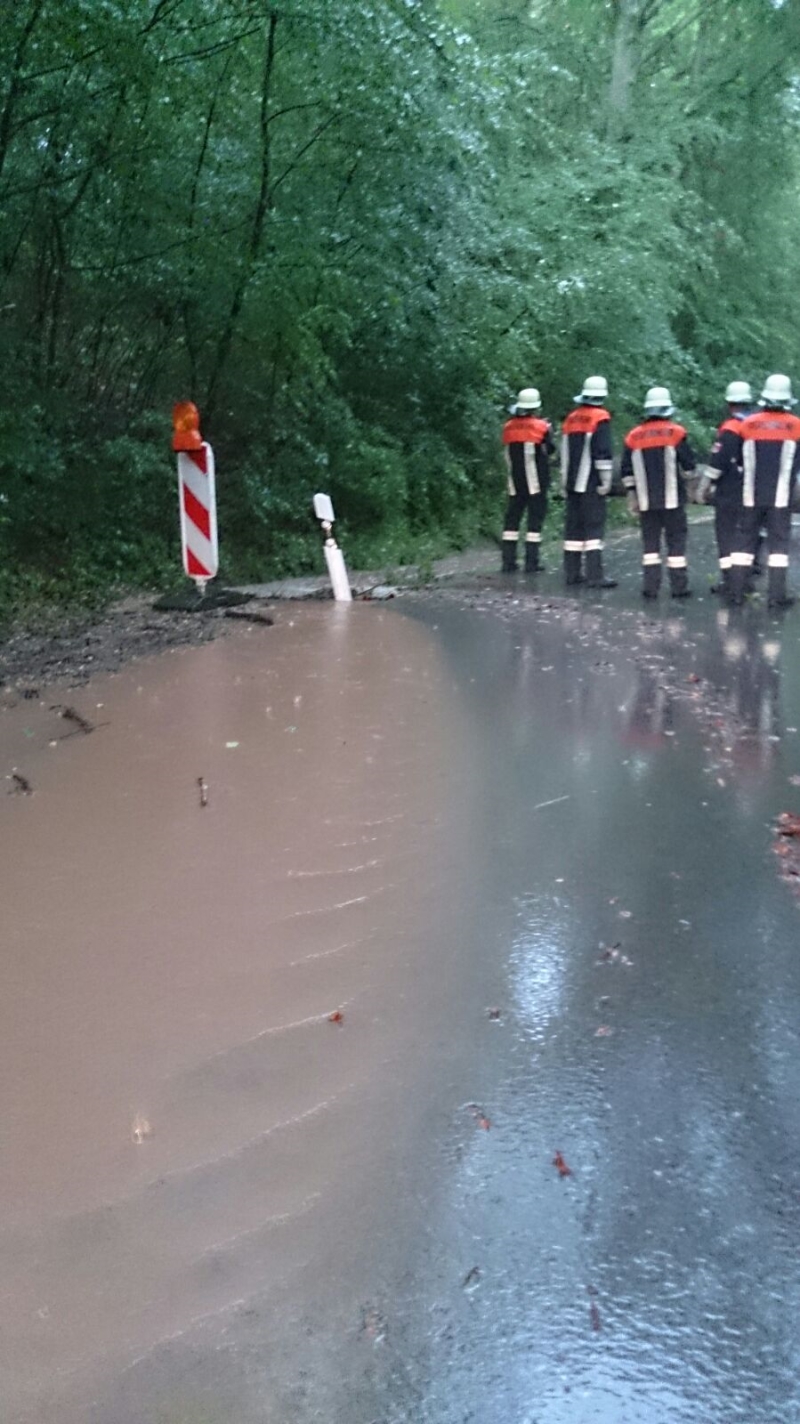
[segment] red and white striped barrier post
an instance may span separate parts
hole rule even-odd
[[[199,427],[199,412],[193,402],[180,402],[173,407],[173,449],[177,454],[182,551],[184,572],[195,582],[200,597],[204,594],[207,582],[216,576],[218,569],[218,548],[214,462],[213,449],[202,438]]]

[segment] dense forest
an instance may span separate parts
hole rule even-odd
[[[549,414],[560,417],[586,373],[607,375],[618,426],[635,412],[647,383],[669,383],[689,428],[704,441],[728,379],[784,369],[800,378],[798,127],[800,123],[800,0],[345,0],[12,0],[0,30],[0,342],[0,597],[161,582],[176,570],[177,514],[169,419],[173,400],[194,398],[216,451],[224,572],[250,578],[311,567],[319,549],[309,501],[318,487],[333,494],[351,562],[398,562],[499,528],[503,495],[496,441],[507,403],[520,385],[539,384]]]

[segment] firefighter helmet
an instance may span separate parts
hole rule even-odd
[[[606,379],[601,376],[589,376],[584,382],[581,393],[575,397],[576,403],[601,405],[608,399],[608,385]]]
[[[774,374],[767,377],[758,405],[779,408],[792,406],[797,403],[792,393],[791,382],[788,376],[780,374]]]
[[[671,397],[669,389],[662,386],[654,386],[648,390],[645,397],[644,408],[646,414],[665,417],[673,414],[675,410]]]
[[[728,384],[725,393],[725,399],[728,404],[737,405],[741,405],[752,404],[753,398],[752,390],[749,383],[741,380],[734,380]]]
[[[542,404],[539,389],[530,387],[522,389],[518,394],[514,408],[515,413],[519,413],[524,410],[539,410]]]

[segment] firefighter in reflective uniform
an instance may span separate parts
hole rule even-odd
[[[730,601],[737,605],[743,601],[752,569],[761,525],[766,522],[768,557],[768,602],[771,607],[789,607],[794,601],[787,592],[792,491],[800,466],[800,419],[791,412],[795,403],[789,377],[775,373],[767,378],[759,403],[761,410],[743,420],[737,440],[736,456],[743,472],[743,508],[730,575]]]
[[[672,598],[689,597],[686,551],[687,540],[686,493],[685,476],[695,469],[695,457],[687,441],[685,429],[672,418],[675,410],[667,387],[652,387],[646,394],[644,406],[645,420],[626,435],[621,469],[622,481],[629,494],[629,508],[640,517],[643,542],[643,597],[656,599],[661,585],[661,538],[663,532],[667,548],[667,562]]]
[[[719,426],[698,495],[699,502],[703,503],[709,487],[714,490],[715,531],[719,559],[720,579],[710,591],[727,595],[729,591],[731,562],[742,512],[742,471],[738,462],[739,448],[739,435],[742,422],[754,410],[751,386],[745,381],[733,381],[727,387],[725,397],[729,407],[728,418]]]
[[[593,588],[614,588],[617,581],[604,577],[602,552],[606,513],[605,499],[610,492],[612,480],[612,449],[609,413],[605,406],[609,391],[604,377],[594,376],[587,379],[572,411],[562,423],[562,490],[566,498],[566,510],[564,534],[564,563],[565,581],[569,585],[585,582]],[[585,554],[585,581],[580,563]]]
[[[508,472],[508,497],[502,539],[502,572],[514,572],[517,568],[517,548],[522,515],[527,512],[525,573],[534,573],[540,570],[539,552],[543,525],[547,510],[547,496],[550,479],[550,457],[554,452],[550,422],[535,414],[541,410],[540,392],[535,388],[527,388],[520,391],[515,405],[511,407],[511,418],[505,423],[502,436]]]

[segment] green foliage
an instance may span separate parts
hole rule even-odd
[[[0,33],[0,361],[0,598],[22,588],[87,590],[178,577],[177,515],[168,416],[174,399],[195,398],[217,455],[222,551],[228,576],[255,578],[317,567],[320,549],[308,506],[316,488],[331,490],[352,564],[424,558],[499,525],[503,489],[496,434],[511,392],[532,381],[543,389],[548,413],[559,418],[590,369],[608,374],[618,425],[635,416],[646,384],[668,382],[694,435],[703,442],[729,378],[800,367],[800,286],[796,279],[799,0],[705,0],[329,0],[240,0],[16,0]]]

